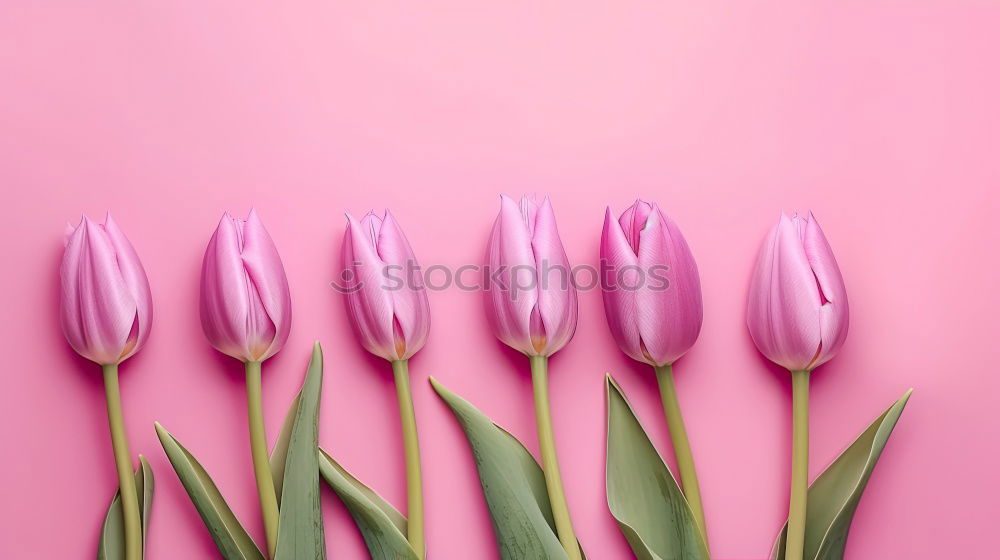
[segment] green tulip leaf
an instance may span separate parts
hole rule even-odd
[[[125,536],[121,505],[120,492],[117,490],[105,518],[100,538],[97,559],[102,560],[124,560],[125,556],[124,536]],[[139,454],[140,467],[136,469],[134,476],[134,482],[136,486],[142,525],[144,544],[147,538],[149,520],[152,504],[154,488],[154,479],[152,470],[147,460]]]
[[[156,430],[162,446],[168,458],[215,543],[224,560],[264,560],[264,556],[235,516],[209,475],[191,453],[186,449],[160,424],[156,423]]]
[[[839,560],[843,558],[851,522],[873,470],[911,394],[912,388],[875,420],[809,487],[807,497],[806,527],[803,557],[810,560]],[[770,558],[774,560],[784,560],[787,522],[773,547]]]
[[[285,448],[287,457],[284,462],[281,490],[278,544],[275,555],[277,560],[326,559],[326,548],[320,498],[318,450],[318,419],[323,373],[323,353],[318,341],[314,346],[302,388],[294,403],[295,411],[294,421],[285,444],[281,443],[280,437],[275,449]],[[281,453],[272,455],[272,459]]]
[[[282,495],[284,476],[287,459],[289,444],[297,415],[299,403],[301,399],[301,391],[293,400],[285,416],[281,430],[270,455],[270,467],[275,488],[276,496],[280,505]]]
[[[319,449],[319,466],[321,475],[336,493],[350,513],[362,535],[372,560],[418,560],[419,556],[411,547],[406,537],[407,525],[406,518],[376,493],[359,481],[324,451]]]
[[[608,375],[606,383],[608,422],[607,437],[606,491],[609,508],[636,557],[641,560],[709,560],[708,552],[690,507],[675,479],[652,443],[618,385]]]
[[[532,455],[513,435],[501,428],[468,402],[449,390],[432,378],[431,383],[440,397],[451,409],[466,435],[473,452],[485,498],[490,511],[500,555],[505,560],[565,560],[567,556],[557,536],[542,469]]]

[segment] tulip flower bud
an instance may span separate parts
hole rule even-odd
[[[638,200],[616,220],[607,208],[601,244],[602,284],[606,315],[612,333],[621,350],[634,359],[655,366],[669,365],[686,353],[697,340],[703,320],[702,298],[698,270],[692,254],[678,226],[655,205]]]
[[[132,245],[108,213],[104,224],[96,224],[84,216],[76,228],[69,227],[65,237],[66,245],[60,271],[61,281],[60,315],[64,334],[75,351],[84,357],[102,365],[118,364],[137,352],[148,338],[152,320],[152,304],[149,284],[143,267]]]
[[[832,250],[812,213],[806,218],[782,214],[778,223],[771,231],[761,248],[750,284],[747,321],[751,336],[759,351],[770,360],[792,371],[810,371],[834,357],[846,338],[849,320],[847,295],[842,276]]]
[[[522,198],[520,205],[507,196],[501,196],[501,210],[495,222],[487,248],[484,292],[488,316],[494,333],[500,341],[530,356],[550,356],[567,344],[575,333],[578,314],[578,298],[569,263],[559,236],[551,203],[547,197],[540,203],[529,197]]]
[[[342,257],[344,268],[344,277],[350,284],[344,289],[349,317],[355,333],[366,350],[389,361],[407,360],[423,347],[427,339],[430,326],[430,314],[427,294],[419,274],[419,266],[408,240],[391,214],[387,210],[382,218],[370,212],[359,222],[350,215],[343,243]]]
[[[201,279],[201,318],[203,329],[212,346],[221,352],[244,362],[260,362],[276,354],[287,340],[291,322],[291,302],[288,283],[280,257],[272,240],[255,211],[251,210],[246,220],[232,217],[228,212],[224,215],[210,241],[204,256]]]

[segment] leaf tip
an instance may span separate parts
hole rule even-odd
[[[429,376],[428,379],[429,382],[437,393],[442,394],[442,391],[447,391],[441,383],[433,376]]]
[[[163,425],[158,422],[154,421],[154,427],[158,436],[161,441],[171,438],[171,436],[167,430],[163,426]]]

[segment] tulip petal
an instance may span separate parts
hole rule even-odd
[[[391,296],[393,316],[398,323],[405,343],[405,353],[398,359],[407,359],[417,352],[426,342],[430,327],[430,310],[426,291],[424,287],[415,255],[405,235],[395,219],[387,210],[378,235],[377,247],[380,258],[389,268],[387,272],[387,287]]]
[[[242,230],[227,212],[221,220],[207,246],[203,262],[201,284],[201,316],[203,328],[208,339],[217,350],[238,359],[251,360],[251,352],[248,343],[248,327],[250,319],[250,289],[246,271],[240,251],[242,243]]]
[[[672,363],[689,350],[697,340],[703,320],[703,308],[699,274],[693,255],[677,225],[654,204],[645,227],[640,234],[638,258],[640,269],[648,276],[643,287],[636,292],[639,332],[646,351],[656,366]],[[666,287],[654,285],[653,273],[666,277]]]
[[[252,349],[259,361],[269,358],[279,351],[288,337],[291,323],[291,305],[289,285],[280,256],[274,243],[255,210],[251,209],[247,219],[242,225],[242,249],[241,256],[250,284],[248,288],[248,331],[250,344],[258,347]]]
[[[136,305],[136,313],[135,326],[137,330],[135,343],[128,354],[120,358],[124,359],[130,356],[142,346],[148,337],[152,323],[152,300],[147,275],[135,249],[108,212],[105,221],[104,228],[117,256],[117,260],[121,275]]]
[[[639,249],[640,237],[641,232],[646,226],[649,216],[652,211],[653,205],[638,198],[635,203],[623,212],[619,219],[619,223],[624,232],[632,251],[637,254]]]
[[[534,255],[538,281],[537,307],[545,333],[545,346],[544,355],[551,355],[566,345],[572,338],[576,330],[578,314],[578,295],[573,281],[571,267],[559,236],[553,209],[547,196],[539,206],[535,214],[534,231],[531,241],[531,245]]]
[[[531,237],[520,207],[509,197],[502,195],[500,212],[494,224],[486,254],[488,282],[484,292],[488,315],[494,333],[504,343],[527,354],[534,353],[529,330],[530,315],[537,302],[537,283],[535,269],[535,260],[531,246]]]
[[[346,300],[353,327],[364,348],[372,353],[390,360],[397,359],[393,334],[394,325],[392,300],[389,291],[385,289],[384,264],[379,257],[368,230],[350,215],[347,215],[348,225],[343,244],[342,256],[345,269],[351,272],[353,285],[346,292]]]
[[[78,353],[91,360],[103,364],[120,363],[122,353],[136,319],[136,304],[120,271],[114,248],[108,235],[103,228],[84,217],[81,225],[67,247],[61,272],[63,291],[63,318],[64,330],[70,343]]]
[[[638,326],[638,314],[636,300],[636,290],[638,286],[639,274],[638,258],[634,252],[619,222],[613,218],[610,207],[607,207],[600,248],[601,258],[602,292],[607,320],[612,334],[622,351],[635,360],[644,361]]]
[[[763,354],[773,361],[791,370],[805,370],[817,355],[821,343],[819,312],[821,302],[816,280],[810,267],[801,240],[799,226],[794,219],[782,214],[759,258],[758,267],[751,284],[751,294],[748,306],[748,324],[754,341]]]
[[[849,325],[849,309],[846,290],[842,275],[832,249],[814,216],[810,212],[804,228],[803,244],[805,252],[824,300],[820,309],[820,330],[822,342],[822,349],[810,368],[814,368],[831,359],[839,350],[843,344],[847,334]]]

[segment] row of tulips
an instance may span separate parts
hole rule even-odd
[[[199,462],[162,425],[155,426],[165,451],[224,558],[326,558],[317,484],[322,476],[349,508],[374,558],[422,559],[426,556],[419,443],[407,361],[425,345],[431,327],[427,291],[420,282],[394,283],[385,271],[415,265],[415,254],[393,215],[366,214],[360,221],[349,215],[342,251],[343,269],[355,284],[344,293],[349,317],[362,347],[389,362],[396,383],[406,460],[407,516],[403,516],[318,448],[316,420],[322,376],[322,354],[317,344],[300,394],[293,402],[281,435],[269,450],[261,404],[261,365],[285,345],[291,322],[291,297],[279,253],[254,210],[244,220],[225,214],[207,245],[201,275],[201,320],[207,338],[215,349],[242,362],[245,366],[251,454],[266,537],[266,554],[252,542]],[[654,368],[681,481],[679,486],[649,440],[617,385],[608,377],[608,503],[638,558],[708,558],[708,536],[696,469],[673,378],[673,365],[694,345],[702,325],[702,296],[696,262],[678,226],[657,206],[639,200],[616,219],[608,208],[599,250],[609,273],[601,277],[606,314],[612,336],[625,354]],[[570,269],[550,201],[525,197],[519,203],[504,196],[485,251],[487,269],[503,272],[484,288],[487,315],[496,338],[527,356],[532,379],[541,465],[517,441],[464,400],[430,380],[463,427],[473,449],[501,556],[508,559],[551,558],[579,560],[585,557],[575,534],[560,474],[548,394],[548,358],[571,341],[578,321],[578,295],[573,283],[552,278]],[[828,242],[814,217],[782,216],[761,247],[750,285],[747,319],[752,340],[766,357],[791,371],[793,392],[793,450],[789,520],[772,552],[772,559],[833,558],[842,553],[851,516],[873,466],[909,394],[891,407],[808,489],[808,387],[810,372],[836,355],[848,332],[848,304],[842,276]],[[118,365],[139,350],[150,334],[153,303],[146,275],[135,250],[109,215],[102,225],[86,219],[68,230],[62,268],[61,320],[67,340],[78,353],[103,367],[108,414],[120,489],[106,516],[98,557],[141,560],[152,493],[152,472],[142,455],[136,472],[125,432],[118,382]],[[664,287],[638,283],[636,275],[655,268],[667,273]]]

